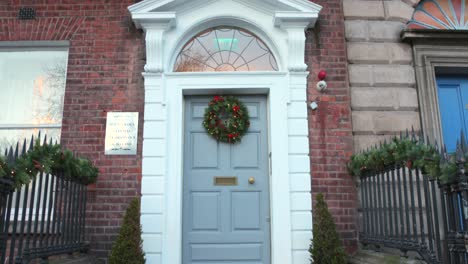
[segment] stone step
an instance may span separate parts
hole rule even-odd
[[[57,257],[52,258],[54,259],[49,260],[49,264],[98,264],[102,263],[98,261],[94,256],[87,254],[75,254],[71,255],[65,255]]]
[[[424,261],[417,259],[406,258],[396,254],[391,254],[382,252],[378,252],[370,250],[359,250],[358,253],[351,257],[350,256],[349,263],[352,264],[427,264]]]

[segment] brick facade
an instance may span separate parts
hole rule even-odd
[[[126,8],[134,1],[106,1],[102,0],[84,1],[8,0],[0,2],[0,41],[65,40],[70,41],[68,68],[62,131],[62,144],[82,155],[88,157],[99,167],[100,173],[98,182],[95,187],[91,187],[87,221],[87,237],[91,243],[92,250],[100,256],[105,257],[120,226],[122,214],[131,198],[136,196],[140,189],[141,161],[140,154],[136,156],[104,156],[104,141],[106,118],[106,113],[110,111],[134,111],[140,113],[139,140],[142,136],[144,90],[142,75],[144,60],[144,46],[142,32],[136,30]],[[38,11],[36,20],[17,20],[19,8],[23,6],[34,7]],[[141,141],[137,152],[141,153]]]
[[[308,93],[308,101],[318,101],[319,107],[316,111],[309,110],[309,127],[311,166],[312,192],[314,196],[319,192],[323,192],[336,222],[337,226],[348,252],[352,254],[357,248],[357,198],[355,184],[353,180],[349,175],[346,168],[346,163],[353,150],[350,98],[348,84],[348,77],[346,58],[346,50],[342,4],[342,0],[318,0],[314,2],[323,6],[316,28],[307,32],[306,59],[310,71]],[[317,74],[322,69],[328,73],[327,79],[328,89],[324,94],[316,90]]]
[[[120,225],[122,214],[131,198],[138,195],[140,189],[144,91],[142,74],[145,61],[143,33],[135,28],[126,8],[136,1],[130,0],[57,1],[51,0],[7,0],[0,2],[0,41],[63,40],[70,41],[68,69],[62,132],[62,144],[82,155],[90,158],[101,169],[97,185],[91,187],[87,223],[87,237],[91,243],[92,250],[101,257],[106,257]],[[319,102],[319,110],[309,112],[310,149],[313,193],[323,192],[335,217],[340,232],[349,252],[354,252],[357,247],[357,196],[354,182],[346,170],[346,163],[353,150],[353,140],[351,118],[351,102],[348,84],[348,73],[342,0],[314,0],[323,7],[316,29],[307,31],[306,61],[311,71],[309,79],[308,100]],[[106,116],[108,111],[127,111],[140,113],[138,156],[104,156],[104,143]],[[28,21],[17,20],[18,11],[21,6],[35,7],[37,11],[37,19]],[[319,69],[327,70],[329,90],[321,94],[315,89]]]

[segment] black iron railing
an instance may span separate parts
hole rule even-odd
[[[442,252],[441,237],[442,228],[440,197],[439,189],[436,182],[423,175],[417,170],[410,170],[403,167],[393,167],[373,175],[366,175],[361,177],[361,205],[362,217],[360,241],[365,244],[369,244],[400,249],[405,254],[409,251],[417,252],[429,263],[441,263]]]
[[[32,260],[37,259],[47,260],[50,256],[87,250],[88,245],[84,243],[84,233],[87,196],[86,185],[76,182],[64,176],[61,171],[52,174],[40,173],[28,184],[15,189],[12,181],[7,178],[0,178],[0,263],[28,263]],[[20,156],[28,151],[26,139],[20,152],[18,143],[15,150],[11,148],[5,152],[8,162],[13,162]],[[33,149],[34,137],[29,144],[29,149]],[[44,138],[43,145],[48,141]],[[51,140],[48,144],[52,144]]]
[[[366,246],[373,246],[379,249],[383,247],[399,249],[405,256],[410,251],[418,253],[427,263],[468,263],[468,175],[465,169],[466,162],[465,157],[468,151],[463,139],[457,146],[457,153],[449,154],[444,149],[440,150],[442,162],[447,162],[448,157],[455,159],[456,169],[456,178],[448,183],[439,179],[427,176],[418,169],[394,165],[377,172],[360,175],[360,210],[361,214],[360,229],[360,242]],[[416,138],[413,133],[412,138]],[[423,140],[422,136],[419,140]]]

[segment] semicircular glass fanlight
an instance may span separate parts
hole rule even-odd
[[[174,67],[174,72],[216,72],[239,71],[278,71],[278,65],[270,49],[266,46],[264,42],[252,33],[243,29],[232,27],[216,27],[204,31],[200,33],[187,42],[177,57]]]
[[[422,0],[416,8],[412,18],[408,23],[407,29],[428,29],[451,30],[468,30],[468,5],[467,7],[468,0]]]

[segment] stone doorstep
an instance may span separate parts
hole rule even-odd
[[[378,252],[370,250],[363,250],[361,249],[353,256],[349,258],[349,263],[352,264],[426,264],[426,262],[421,260],[416,259],[412,259],[406,258],[396,254],[391,254],[382,252]]]
[[[71,255],[63,255],[56,257],[54,257],[49,260],[49,264],[100,264],[102,263],[93,256],[88,254],[75,254]]]

